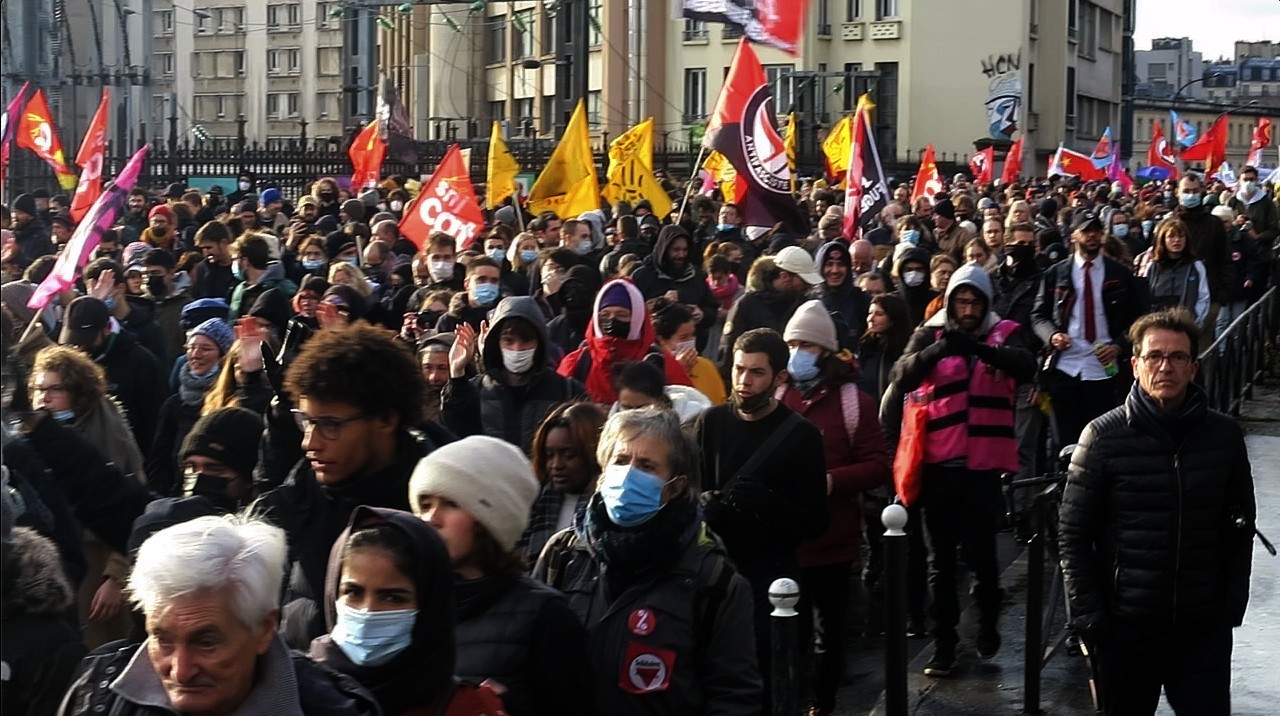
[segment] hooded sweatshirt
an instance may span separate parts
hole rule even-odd
[[[697,325],[700,344],[704,344],[707,333],[715,322],[719,302],[708,286],[703,273],[698,267],[692,239],[684,229],[678,226],[670,225],[662,228],[655,243],[653,252],[633,274],[632,279],[646,300],[652,299],[673,290],[678,294],[679,302],[702,310],[702,319]],[[685,239],[689,247],[686,263],[679,270],[667,259],[667,253],[672,243],[679,239]]]
[[[494,311],[479,357],[484,369],[483,375],[451,379],[444,389],[442,416],[443,423],[459,436],[486,435],[507,441],[528,453],[537,427],[557,404],[583,396],[585,389],[580,382],[551,371],[551,348],[545,322],[535,299],[528,297],[510,297],[502,300]],[[509,384],[500,343],[504,323],[519,318],[532,325],[537,334],[537,344],[528,382],[520,387]]]
[[[815,267],[820,274],[824,264],[833,256],[844,264],[847,270],[846,278],[841,285],[833,288],[825,282],[811,291],[811,297],[820,299],[828,312],[838,313],[843,319],[848,337],[848,345],[840,346],[856,352],[858,339],[866,332],[866,318],[870,304],[870,297],[854,284],[849,247],[841,242],[834,241],[825,244],[819,248],[815,262]]]

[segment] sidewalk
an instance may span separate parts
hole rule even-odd
[[[977,608],[966,610],[960,627],[961,646],[956,669],[946,679],[932,679],[921,672],[933,649],[927,647],[913,659],[908,672],[908,707],[912,716],[988,716],[1023,713],[1023,675],[1026,575],[1025,551],[1001,575],[1007,596],[1001,626],[1003,647],[991,662],[980,662],[971,646],[976,629]],[[1251,600],[1243,625],[1234,631],[1232,712],[1239,715],[1260,716],[1280,712],[1280,679],[1275,677],[1280,650],[1280,558],[1273,558],[1255,541]],[[1280,385],[1257,389],[1253,400],[1245,402],[1241,417],[1254,474],[1259,528],[1275,543],[1280,543]],[[1041,714],[1082,715],[1094,714],[1088,690],[1088,675],[1083,660],[1060,651],[1046,666],[1041,677]],[[883,695],[871,713],[877,716],[885,714]],[[1158,715],[1173,715],[1163,698]]]

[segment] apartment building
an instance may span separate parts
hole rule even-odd
[[[1204,76],[1205,64],[1202,53],[1194,50],[1191,38],[1158,38],[1151,40],[1151,49],[1135,51],[1135,72],[1140,96],[1171,99],[1181,89],[1179,96],[1195,100],[1208,98],[1208,93],[1202,83],[1194,81]]]

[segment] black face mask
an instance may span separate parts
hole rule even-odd
[[[592,296],[586,289],[575,282],[563,285],[559,293],[561,301],[567,310],[572,312],[576,311],[589,310],[592,298]]]
[[[767,390],[743,399],[735,392],[731,393],[732,401],[737,409],[743,413],[749,415],[756,413],[768,406],[773,396],[773,390]]]
[[[190,496],[199,496],[206,499],[222,512],[230,513],[237,511],[240,507],[240,500],[227,494],[232,483],[236,481],[200,473],[184,476],[186,491]]]
[[[167,292],[167,287],[163,276],[149,276],[146,282],[147,290],[154,296],[164,296]]]
[[[438,321],[442,315],[441,311],[428,310],[419,312],[418,317],[418,324],[419,328],[434,329]]]
[[[1023,277],[1034,273],[1036,267],[1035,258],[1035,249],[1032,245],[1015,243],[1008,246],[1006,262],[1015,276]]]
[[[333,192],[329,192],[320,192],[319,197],[322,202],[327,203],[333,202],[336,198],[336,196]]]
[[[600,324],[604,335],[621,339],[626,339],[630,331],[631,321],[624,321],[614,318],[610,318],[601,321]]]

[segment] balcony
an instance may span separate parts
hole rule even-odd
[[[863,40],[864,34],[864,27],[862,22],[846,22],[841,24],[841,36],[844,41],[859,41]]]
[[[873,40],[893,40],[900,39],[902,35],[902,20],[882,20],[870,23],[870,38]]]
[[[709,39],[709,31],[704,27],[697,29],[687,29],[683,31],[682,36],[683,42],[689,44],[706,44]]]

